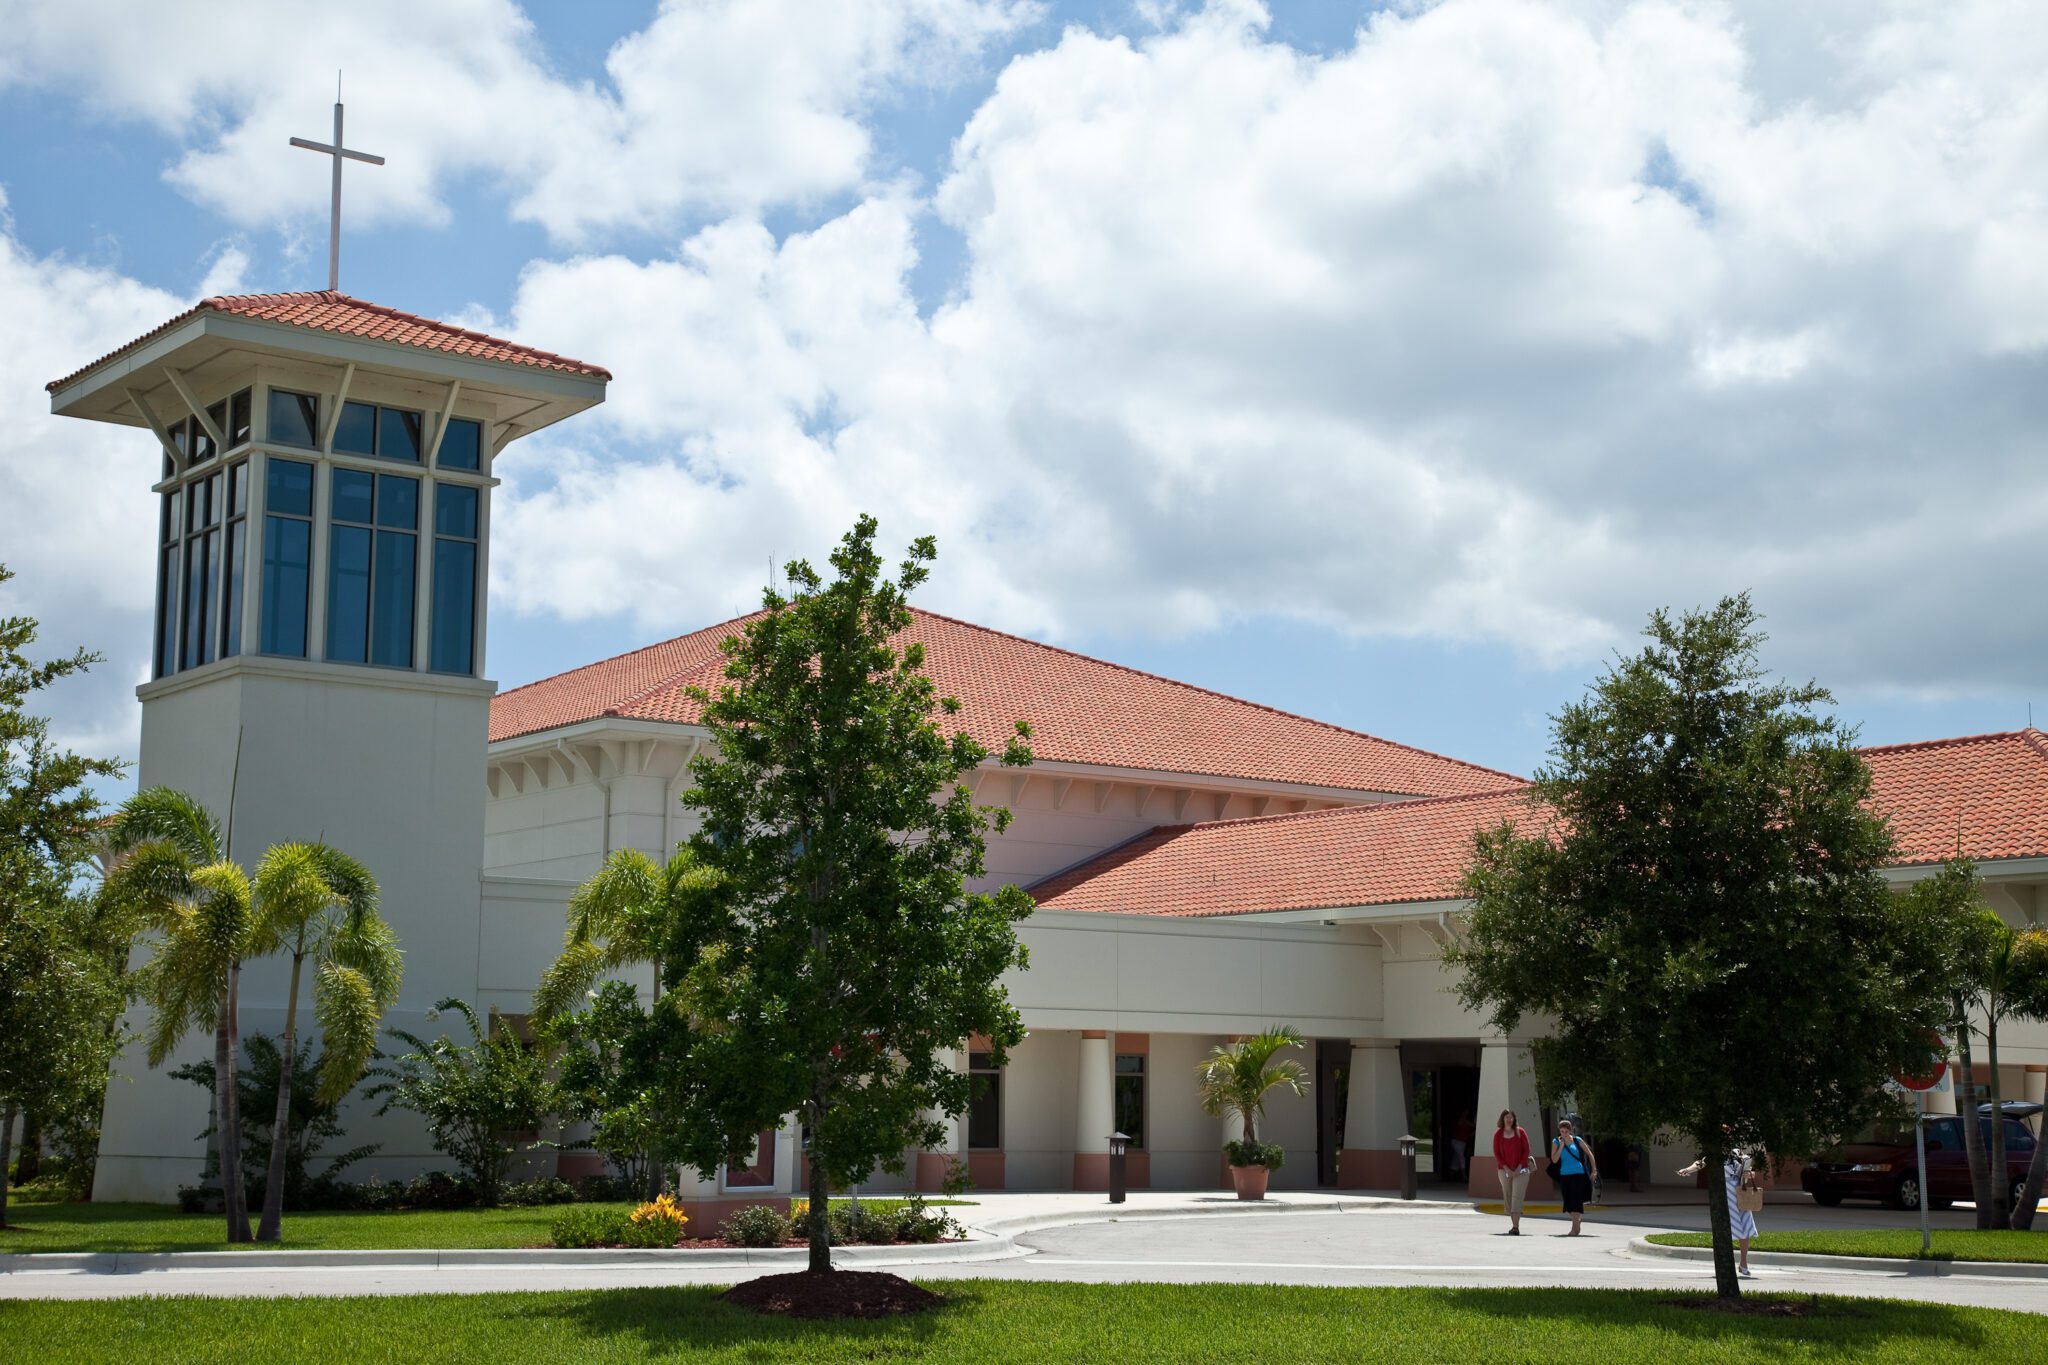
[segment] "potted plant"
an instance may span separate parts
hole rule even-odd
[[[1309,1086],[1304,1064],[1290,1058],[1275,1059],[1283,1049],[1302,1047],[1301,1034],[1290,1025],[1274,1025],[1255,1036],[1217,1047],[1198,1065],[1200,1101],[1205,1112],[1215,1116],[1236,1115],[1242,1122],[1242,1137],[1225,1145],[1236,1194],[1240,1200],[1262,1200],[1270,1173],[1284,1162],[1284,1151],[1280,1146],[1259,1141],[1256,1122],[1262,1117],[1266,1095],[1278,1087],[1301,1095]]]

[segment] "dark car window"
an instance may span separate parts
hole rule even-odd
[[[2023,1151],[2031,1151],[2035,1142],[2032,1132],[2024,1122],[2016,1119],[2007,1119],[2005,1123],[2008,1152]]]
[[[1960,1121],[1955,1118],[1933,1119],[1926,1124],[1928,1150],[1958,1151],[1963,1145]]]

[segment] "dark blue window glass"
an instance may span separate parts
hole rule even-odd
[[[176,673],[178,662],[178,609],[180,601],[180,546],[175,542],[162,549],[160,568],[156,673],[160,678]]]
[[[373,518],[374,492],[374,476],[359,471],[335,469],[332,476],[332,498],[330,514],[334,521],[369,525]]]
[[[366,455],[374,454],[378,411],[375,405],[351,401],[343,404],[336,429],[333,447],[336,451]]]
[[[438,484],[435,493],[435,528],[437,535],[475,539],[477,535],[477,489],[449,484]]]
[[[272,458],[267,461],[266,508],[267,513],[310,517],[312,509],[313,466],[302,462]]]
[[[472,541],[437,537],[434,543],[431,667],[436,672],[464,674],[474,672],[474,630],[477,545]],[[436,496],[446,496],[445,487]]]
[[[413,661],[413,635],[415,611],[416,536],[406,533],[381,530],[376,533],[374,585],[370,662],[382,665],[410,668]]]
[[[319,414],[319,398],[314,395],[272,388],[269,392],[267,438],[271,443],[309,447],[318,446]]]
[[[416,530],[418,526],[419,483],[417,479],[380,475],[377,480],[376,524],[382,528],[401,530]]]
[[[260,603],[260,646],[263,653],[304,658],[307,651],[307,622],[310,567],[311,521],[281,516],[266,516]]]
[[[372,534],[367,528],[339,526],[332,527],[329,552],[326,657],[331,661],[360,663],[367,661]]]
[[[381,408],[378,419],[378,454],[385,458],[413,461],[419,461],[421,448],[422,413],[393,408]]]
[[[252,395],[250,390],[245,389],[233,395],[229,405],[229,422],[226,430],[230,446],[238,446],[251,440]]]
[[[221,657],[232,657],[240,654],[246,551],[246,519],[237,518],[228,525],[223,568],[226,590],[222,611]]]
[[[450,419],[447,424],[437,456],[437,463],[444,467],[463,470],[478,470],[481,462],[482,426],[480,422],[469,419]]]

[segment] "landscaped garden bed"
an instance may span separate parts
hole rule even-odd
[[[1752,1251],[1828,1255],[1849,1257],[2048,1264],[2048,1231],[2016,1231],[2008,1229],[1943,1229],[1932,1232],[1932,1251],[1923,1258],[1920,1231],[1916,1228],[1871,1228],[1867,1229],[1827,1229],[1762,1232],[1751,1244]],[[1703,1232],[1653,1233],[1646,1239],[1654,1244],[1685,1247],[1710,1247],[1710,1234]]]
[[[627,1210],[614,1206],[577,1206],[556,1211],[550,1229],[551,1243],[557,1248],[582,1249],[734,1248],[767,1249],[808,1245],[811,1215],[807,1200],[794,1200],[788,1214],[766,1204],[746,1206],[727,1215],[715,1228],[691,1236],[684,1212],[672,1199],[665,1197]],[[833,1201],[827,1215],[829,1240],[837,1245],[931,1244],[964,1239],[964,1231],[950,1215],[935,1210],[926,1200],[915,1196],[898,1200]]]
[[[1684,1307],[1707,1297],[1591,1289],[1318,1288],[1277,1285],[1063,1284],[962,1280],[927,1283],[942,1300],[925,1311],[883,1318],[818,1321],[758,1312],[726,1300],[715,1286],[509,1294],[261,1299],[178,1297],[8,1303],[3,1312],[11,1339],[31,1343],[40,1362],[149,1360],[154,1365],[217,1359],[228,1342],[239,1359],[298,1359],[315,1343],[323,1365],[419,1358],[427,1342],[436,1362],[637,1361],[687,1354],[692,1363],[873,1360],[942,1362],[1139,1361],[1245,1362],[1454,1360],[1466,1365],[1538,1360],[1752,1365],[1757,1360],[1931,1362],[2028,1359],[2038,1354],[2041,1318],[2018,1312],[1886,1300],[1798,1297],[1803,1316],[1729,1315]]]

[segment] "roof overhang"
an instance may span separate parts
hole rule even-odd
[[[358,376],[377,375],[404,382],[444,385],[459,381],[465,400],[496,407],[499,420],[516,423],[523,436],[603,402],[607,383],[600,377],[480,358],[349,335],[201,308],[161,333],[98,364],[50,395],[53,414],[141,427],[151,424],[134,400],[137,395],[161,412],[180,406],[167,371],[174,371],[190,390],[204,390],[254,362],[341,368],[353,364]]]

